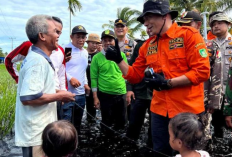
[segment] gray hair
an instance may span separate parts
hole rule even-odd
[[[32,16],[28,21],[26,25],[26,33],[30,41],[34,44],[36,44],[38,41],[38,34],[41,33],[46,33],[44,34],[48,33],[48,24],[47,20],[53,20],[51,16],[45,15],[34,15],[36,16]]]

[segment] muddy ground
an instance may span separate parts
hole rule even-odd
[[[137,142],[131,141],[125,138],[125,134],[122,130],[119,134],[115,133],[110,140],[107,138],[100,132],[100,112],[97,117],[99,118],[96,122],[90,123],[87,122],[85,116],[83,120],[82,125],[80,137],[80,143],[78,149],[77,156],[84,157],[152,157],[152,147],[146,143],[148,139],[147,138],[148,121],[146,117],[145,124],[141,132],[140,138]],[[212,141],[204,142],[206,143],[202,144],[206,146],[205,150],[209,152],[212,157],[232,157],[232,135],[230,131],[225,129],[224,132],[224,138],[213,138]],[[14,145],[14,133],[8,135],[2,140],[0,140],[0,156],[9,157],[21,157],[22,155],[21,149]]]

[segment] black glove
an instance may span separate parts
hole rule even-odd
[[[116,62],[118,65],[123,59],[121,55],[120,49],[118,45],[118,41],[119,40],[115,39],[115,46],[110,46],[107,48],[105,56],[107,60],[110,60]]]
[[[171,87],[168,83],[169,80],[167,80],[165,79],[163,74],[161,74],[153,73],[152,77],[154,78],[146,77],[144,79],[145,81],[148,85],[150,87],[153,89],[158,90],[156,91],[167,90],[171,88]]]

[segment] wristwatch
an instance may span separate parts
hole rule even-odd
[[[172,88],[171,81],[171,79],[168,79],[167,82],[167,86],[170,88]]]

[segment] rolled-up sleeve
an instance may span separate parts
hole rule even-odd
[[[197,32],[193,33],[191,31],[191,35],[187,35],[188,38],[186,40],[186,56],[188,64],[188,65],[190,69],[185,75],[192,83],[193,85],[197,85],[203,82],[207,81],[210,75],[210,67],[209,58],[206,46],[204,40],[201,35]]]

